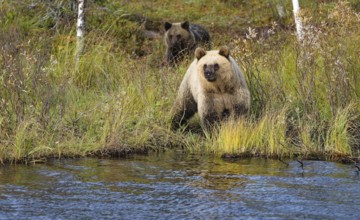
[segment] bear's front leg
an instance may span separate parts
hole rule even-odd
[[[174,130],[185,124],[196,112],[197,110],[197,105],[195,101],[191,95],[189,94],[184,94],[179,96],[178,96],[172,108],[171,113],[171,118],[172,122],[171,127]]]
[[[199,116],[204,130],[207,131],[212,131],[210,130],[214,127],[213,126],[220,122],[220,118],[219,114],[216,109],[216,107],[214,101],[211,97],[207,97],[204,96],[200,97],[199,96],[198,110]]]
[[[175,66],[176,62],[175,58],[174,53],[169,47],[166,52],[166,57],[167,63],[171,66]]]
[[[250,94],[248,90],[244,90],[240,89],[241,90],[238,90],[234,97],[236,97],[235,100],[236,100],[234,106],[234,114],[235,118],[238,118],[249,113],[250,105]]]

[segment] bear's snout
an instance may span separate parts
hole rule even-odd
[[[181,39],[179,39],[175,37],[174,36],[171,40],[171,45],[172,45],[176,47],[180,47],[181,45]]]
[[[216,80],[216,67],[215,69],[214,65],[205,65],[204,68],[204,77],[210,82],[212,82]]]

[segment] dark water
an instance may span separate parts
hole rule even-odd
[[[328,162],[306,161],[303,170],[296,161],[287,166],[277,160],[251,159],[232,161],[171,152],[165,154],[145,156],[137,156],[127,159],[85,159],[53,161],[47,164],[28,166],[16,165],[0,167],[0,219],[243,219],[294,219],[298,218],[315,219],[360,219],[360,178],[353,166]]]

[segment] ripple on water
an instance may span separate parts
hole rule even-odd
[[[27,219],[31,218],[58,219],[102,219],[106,218],[127,219],[236,219],[240,217],[260,219],[269,218],[290,219],[294,218],[325,219],[354,218],[359,216],[358,201],[360,194],[358,188],[360,179],[351,166],[328,162],[312,161],[305,161],[303,170],[297,162],[290,162],[288,167],[276,160],[246,160],[230,161],[193,155],[169,153],[161,155],[137,156],[133,158],[114,160],[88,159],[55,161],[46,165],[6,167],[0,168],[0,219]]]

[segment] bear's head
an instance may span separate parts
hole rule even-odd
[[[208,83],[218,83],[229,82],[233,75],[232,66],[230,60],[230,51],[228,47],[224,46],[219,50],[206,51],[202,48],[198,47],[195,51],[195,56],[197,60],[197,72],[202,80]]]
[[[193,43],[193,37],[190,31],[190,25],[188,21],[184,21],[186,22],[178,23],[173,23],[165,22],[164,27],[166,32],[165,33],[165,41],[168,47],[176,49],[182,49],[186,48],[190,45],[189,44]]]

